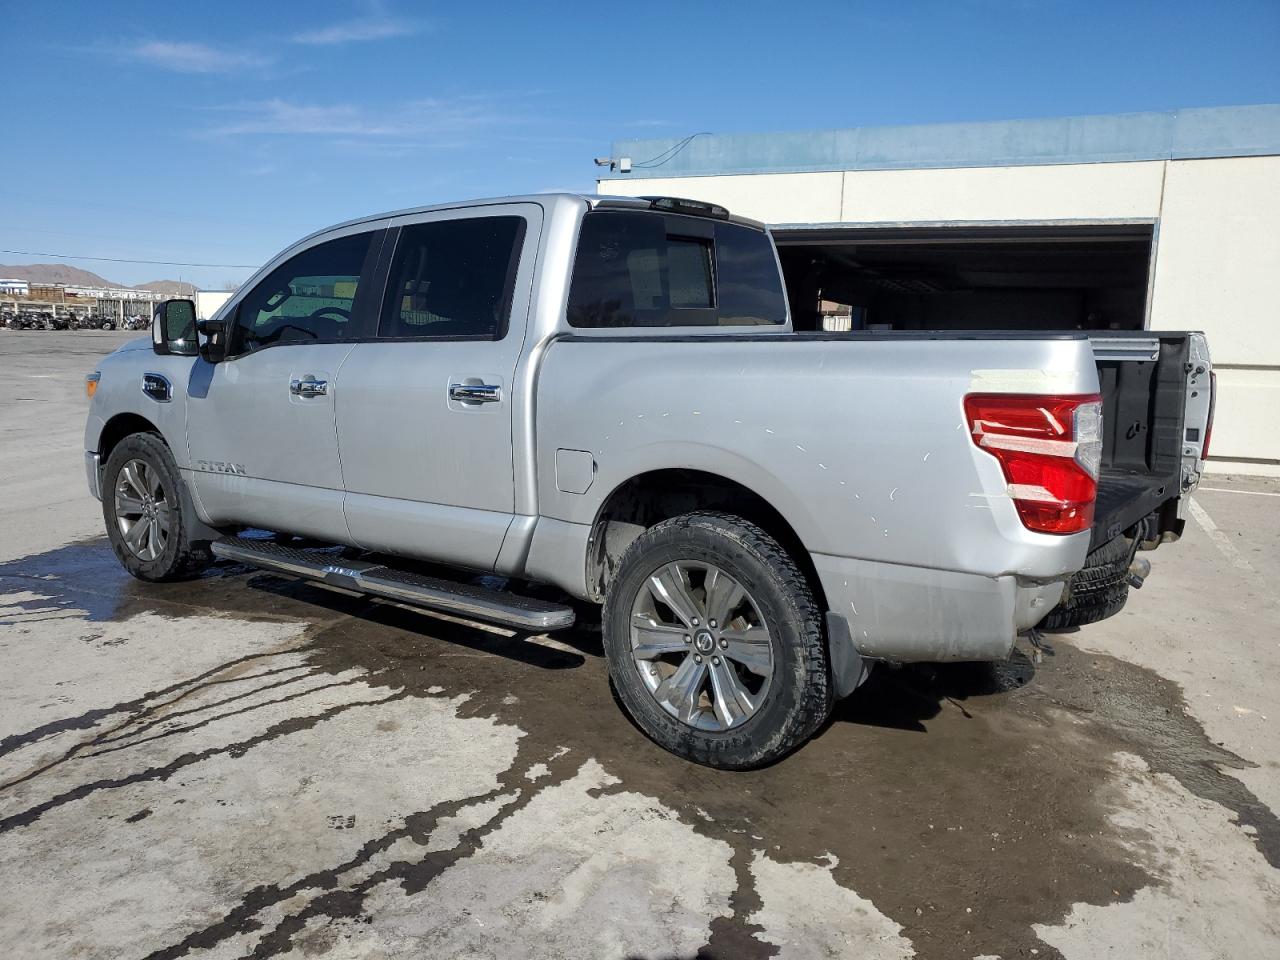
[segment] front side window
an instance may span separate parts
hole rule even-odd
[[[525,233],[525,219],[518,216],[494,216],[435,221],[403,227],[388,277],[387,294],[378,334],[383,338],[455,337],[501,339],[506,330],[515,276]]]
[[[652,212],[599,210],[586,214],[581,227],[568,304],[568,319],[571,326],[595,328],[780,324],[786,319],[785,297],[771,241],[765,232],[741,225]]]
[[[280,343],[330,342],[360,336],[353,315],[355,298],[372,237],[372,233],[362,233],[322,243],[308,249],[282,264],[245,296],[237,310],[236,339],[232,346],[235,353],[247,353]]]

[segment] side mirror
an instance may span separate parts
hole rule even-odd
[[[154,312],[152,326],[153,348],[156,354],[165,355],[194,356],[197,352],[196,321],[196,306],[192,299],[169,299],[158,304]]]

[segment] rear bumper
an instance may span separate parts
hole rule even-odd
[[[920,661],[998,660],[1007,658],[1018,633],[1035,625],[1059,602],[1066,581],[1034,582],[1011,576],[992,577],[816,554],[811,555],[825,593],[829,610],[847,619],[851,639],[861,656],[905,662]]]
[[[102,500],[100,458],[98,453],[85,451],[85,464],[86,478],[90,494],[96,499]]]

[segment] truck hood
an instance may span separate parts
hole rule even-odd
[[[127,341],[116,349],[111,355],[117,355],[142,350],[151,350],[153,346],[150,334],[139,338]]]

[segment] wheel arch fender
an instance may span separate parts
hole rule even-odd
[[[97,368],[100,378],[90,404],[84,435],[84,450],[98,454],[104,464],[115,444],[132,433],[147,432],[159,435],[167,445],[178,469],[188,469],[189,463],[186,436],[187,381],[192,364],[191,358],[155,355],[146,341],[136,341],[102,359]],[[159,396],[147,389],[157,378],[169,383],[168,397]]]
[[[115,414],[101,423],[96,438],[86,437],[86,446],[99,454],[100,462],[104,465],[115,447],[126,437],[136,433],[153,433],[163,437],[162,431],[148,418],[131,410]],[[172,452],[172,444],[165,440]]]
[[[574,522],[591,523],[597,520],[620,490],[640,477],[665,471],[680,470],[700,473],[714,481],[735,485],[764,501],[806,545],[819,540],[820,520],[803,497],[796,494],[774,469],[736,451],[710,443],[691,441],[654,440],[638,443],[597,455],[597,475],[593,492],[599,499],[583,497],[570,516],[562,518]]]
[[[105,422],[98,436],[99,471],[104,474],[111,454],[120,443],[128,437],[141,433],[155,435],[165,446],[177,467],[180,504],[187,527],[195,540],[213,540],[222,535],[220,531],[208,525],[201,516],[187,478],[183,474],[181,454],[158,427],[144,416],[133,412],[123,412],[116,414]],[[102,487],[104,500],[108,493],[104,483]]]
[[[796,498],[785,494],[782,509],[770,494],[778,482],[751,462],[721,450],[707,450],[696,456],[697,446],[681,444],[681,455],[662,457],[644,456],[645,463],[665,463],[670,465],[636,470],[612,481],[593,514],[585,564],[587,590],[594,600],[602,599],[619,560],[632,541],[652,525],[683,513],[711,509],[734,513],[756,524],[780,542],[805,573],[820,605],[825,603],[822,586],[813,567],[804,532],[812,519],[801,505],[802,517],[796,518]]]

